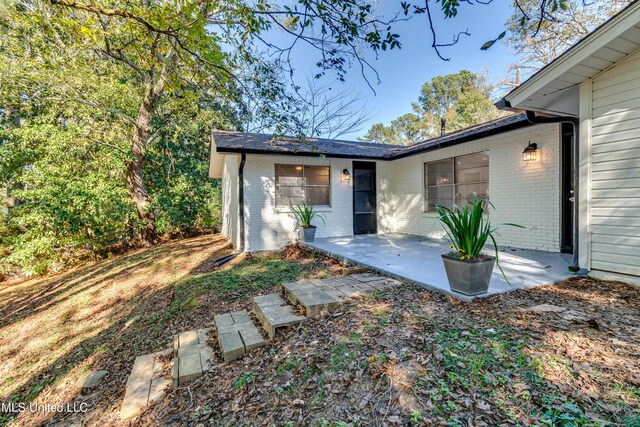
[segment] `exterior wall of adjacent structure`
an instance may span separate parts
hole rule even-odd
[[[591,270],[617,274],[640,276],[640,166],[640,52],[636,52],[592,79],[585,80],[581,85],[580,100],[580,211],[579,255],[581,267]]]
[[[498,239],[500,244],[515,247],[559,252],[560,246],[560,125],[536,125],[449,147],[392,161],[376,161],[377,211],[378,233],[404,233],[438,238],[444,235],[435,213],[425,211],[423,166],[425,162],[483,151],[489,151],[489,195],[496,209],[491,214],[492,223],[511,222],[521,224],[525,229],[502,228]],[[341,174],[344,167],[353,172],[353,159],[248,154],[244,170],[245,250],[251,251],[277,249],[296,240],[299,232],[296,219],[288,208],[275,208],[275,164],[329,165],[331,175],[331,206],[319,208],[326,220],[326,224],[319,219],[315,221],[318,238],[326,237],[349,236],[353,234],[353,196],[352,181],[341,181]],[[239,156],[226,155],[223,182],[224,213],[223,220],[223,232],[237,245],[237,168]],[[538,160],[534,162],[523,162],[521,153],[530,141],[538,144]]]
[[[239,202],[238,198],[239,194],[239,171],[240,155],[225,155],[222,173],[222,233],[233,245],[236,249],[240,247],[240,238],[239,227],[240,225],[238,211]]]
[[[508,227],[501,228],[497,239],[499,244],[513,247],[560,252],[560,153],[560,126],[556,124],[532,126],[397,160],[388,163],[391,199],[386,201],[390,215],[386,220],[388,226],[385,231],[441,238],[444,234],[436,212],[425,212],[423,163],[484,151],[489,152],[489,197],[495,209],[491,211],[490,221],[495,224],[509,222],[523,225],[523,229]],[[538,144],[538,161],[523,162],[522,151],[530,141]]]

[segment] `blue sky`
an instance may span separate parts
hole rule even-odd
[[[480,47],[485,41],[495,38],[503,29],[510,12],[510,1],[498,0],[487,5],[462,3],[458,16],[453,19],[443,19],[437,3],[431,2],[440,42],[449,42],[455,33],[468,29],[471,37],[463,37],[456,46],[442,49],[443,56],[452,58],[447,62],[440,60],[431,47],[431,36],[426,15],[416,15],[411,21],[396,24],[395,31],[401,35],[402,48],[380,53],[377,60],[372,60],[372,64],[379,72],[381,83],[372,82],[376,93],[374,94],[361,75],[359,67],[352,67],[348,72],[345,83],[337,82],[331,84],[335,90],[344,90],[352,88],[366,97],[367,105],[372,114],[372,118],[364,124],[361,131],[343,136],[346,139],[354,139],[364,134],[373,123],[382,122],[386,124],[398,116],[411,111],[411,103],[417,99],[421,85],[435,76],[453,73],[465,69],[478,73],[486,68],[492,80],[507,77],[506,67],[516,60],[505,45],[498,43],[486,51],[481,51]],[[314,65],[318,57],[317,52],[301,46],[295,52],[295,80],[301,83],[318,71]],[[400,0],[387,0],[379,6],[386,16],[399,8]],[[323,78],[333,81],[333,76],[328,74]]]

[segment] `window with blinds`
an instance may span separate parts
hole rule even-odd
[[[475,192],[480,200],[485,200],[489,198],[488,190],[489,178],[489,152],[481,152],[468,155],[424,163],[424,195],[426,211],[436,212],[436,204],[450,208],[455,204],[462,206],[468,201],[473,201]]]
[[[303,203],[318,206],[330,206],[330,166],[316,166],[275,164],[275,189],[276,207],[286,207]]]

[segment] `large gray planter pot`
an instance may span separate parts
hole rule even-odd
[[[457,257],[445,254],[442,257],[451,290],[467,295],[472,296],[487,293],[492,273],[495,263],[495,257],[487,257],[479,259],[467,261],[462,261]]]
[[[311,226],[307,227],[301,227],[300,237],[303,242],[313,242],[315,237],[317,227],[315,226]]]

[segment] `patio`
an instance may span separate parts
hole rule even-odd
[[[438,291],[443,292],[464,300],[470,300],[474,298],[451,291],[440,255],[449,251],[449,245],[447,241],[417,236],[397,234],[375,234],[316,239],[314,242],[303,244],[337,258],[365,265],[376,271]],[[520,289],[533,287],[551,283],[572,277],[568,269],[572,256],[568,254],[510,248],[502,248],[500,255],[500,263],[511,283],[509,287],[497,266],[493,272],[488,293],[479,297],[484,297]]]

